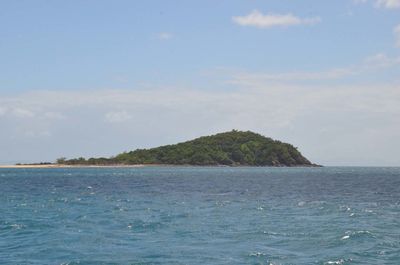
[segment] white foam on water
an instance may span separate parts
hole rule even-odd
[[[345,261],[342,259],[335,261],[330,261],[323,263],[326,264],[328,265],[329,264],[343,264]]]
[[[351,257],[350,259],[341,259],[330,261],[325,262],[322,264],[327,265],[339,265],[344,264],[348,261],[350,262],[352,261]]]
[[[13,229],[17,230],[21,229],[25,227],[25,225],[21,224],[12,224],[9,226]]]
[[[303,201],[300,201],[298,204],[298,206],[302,207],[303,206],[307,203]]]
[[[372,233],[367,230],[360,230],[358,231],[353,232],[351,231],[346,231],[345,233],[346,235],[341,238],[341,240],[345,240],[355,236],[362,235],[371,235],[372,237]]]
[[[248,255],[251,257],[258,257],[265,256],[265,253],[259,252],[253,252]]]

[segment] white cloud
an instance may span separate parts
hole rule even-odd
[[[66,116],[60,112],[46,111],[40,111],[41,106],[37,105],[30,101],[29,104],[25,104],[25,102],[20,102],[20,98],[19,100],[11,99],[11,97],[8,101],[3,103],[5,105],[9,107],[0,107],[0,116],[11,118],[30,119],[35,117],[39,119],[48,120],[62,120],[66,118]]]
[[[400,48],[400,24],[396,26],[394,30],[394,34],[396,39],[396,46]]]
[[[400,8],[400,0],[374,0],[374,6],[377,8],[384,8],[391,9]],[[366,0],[353,0],[354,3],[358,4],[362,4],[367,3],[372,1]]]
[[[232,18],[234,22],[242,26],[252,26],[260,28],[268,28],[276,26],[291,26],[304,24],[308,25],[317,23],[321,21],[320,17],[306,18],[300,18],[295,16],[291,14],[262,14],[259,10],[254,10],[249,14],[245,16],[236,16]]]
[[[42,131],[27,130],[22,133],[25,137],[30,138],[48,137],[51,137],[52,135],[52,133],[51,132],[46,130]]]
[[[400,57],[390,57],[383,53],[379,53],[374,55],[367,57],[364,61],[363,67],[367,70],[372,69],[370,68],[377,69],[391,67],[400,64]]]
[[[66,118],[67,117],[63,114],[58,112],[50,112],[52,111],[43,113],[43,117],[47,119],[60,120],[62,120]]]
[[[355,74],[357,70],[354,68],[351,67],[347,68],[339,68],[325,71],[317,72],[298,72],[276,73],[265,73],[257,72],[259,73],[240,72],[233,76],[233,80],[229,82],[235,84],[249,85],[261,82],[276,81],[282,82],[287,81],[327,80],[332,79],[337,79]]]
[[[382,7],[391,9],[396,8],[400,8],[400,0],[376,0],[376,2],[375,2],[377,7]]]
[[[18,107],[16,107],[12,109],[12,113],[15,117],[20,118],[31,118],[35,116],[35,113],[33,111],[26,109]]]
[[[7,110],[5,107],[0,107],[0,117],[6,114]]]
[[[172,38],[174,36],[170,33],[166,32],[160,32],[159,34],[158,32],[157,38],[161,40],[168,40]]]
[[[130,115],[125,111],[113,111],[105,114],[105,120],[109,122],[114,123],[124,122],[130,119],[131,119],[131,115]]]
[[[335,80],[357,75],[359,75],[398,65],[400,65],[400,57],[390,57],[383,53],[380,53],[375,55],[367,57],[364,61],[356,65],[339,68],[335,68],[323,71],[307,72],[293,72],[273,73],[251,72],[243,71],[237,72],[232,75],[232,79],[227,82],[229,83],[238,85],[253,86],[257,86],[257,84],[265,85],[268,82],[278,82],[278,83],[294,81],[330,80]]]

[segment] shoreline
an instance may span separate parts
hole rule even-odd
[[[149,165],[144,165],[140,164],[136,165],[69,165],[49,164],[45,164],[41,165],[39,164],[37,165],[0,165],[0,169],[4,168],[5,169],[11,169],[22,168],[20,169],[29,168],[132,168],[148,166]]]
[[[234,166],[224,165],[185,165],[163,164],[146,164],[124,165],[117,165],[119,164],[113,165],[74,165],[52,164],[36,164],[38,165],[32,164],[20,165],[0,165],[0,169],[32,169],[36,168],[40,169],[47,168],[131,168],[154,167],[233,167],[231,168],[240,167],[252,167],[259,168],[257,167],[280,168],[313,168],[324,167],[320,165],[309,165],[287,166],[254,166],[238,165]]]

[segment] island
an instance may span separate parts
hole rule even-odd
[[[58,158],[56,165],[79,166],[117,166],[140,165],[181,165],[204,166],[270,166],[279,167],[284,166],[288,167],[299,166],[310,167],[318,165],[312,163],[301,154],[293,145],[272,139],[250,131],[243,131],[233,130],[228,132],[220,133],[214,135],[201,137],[188,141],[176,144],[147,149],[138,149],[128,152],[124,152],[112,157],[108,158],[103,157],[86,159],[82,157],[73,159]]]

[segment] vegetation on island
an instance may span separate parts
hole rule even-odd
[[[124,165],[147,164],[184,165],[197,165],[201,166],[212,165],[241,166],[315,166],[300,153],[295,147],[290,144],[281,142],[250,131],[241,131],[234,130],[209,136],[200,137],[190,141],[148,149],[139,149],[132,151],[122,153],[110,158],[91,158],[87,159],[83,158],[71,159],[61,158],[57,160],[57,164],[74,165]]]

